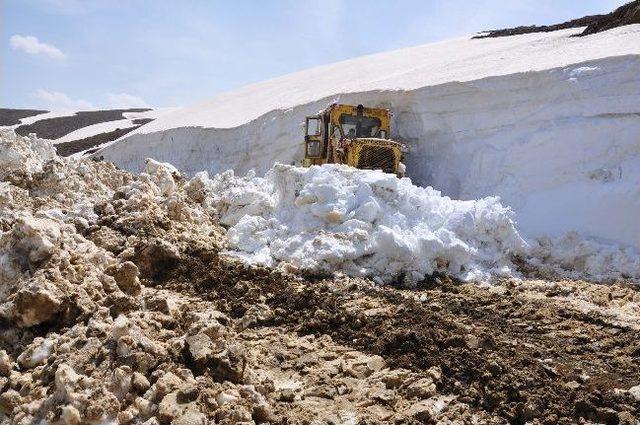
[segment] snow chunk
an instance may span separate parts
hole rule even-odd
[[[51,142],[46,140],[37,138],[33,134],[28,137],[16,137],[15,133],[11,130],[0,130],[0,180],[4,180],[13,174],[25,174],[29,175],[41,171],[44,164],[56,156],[56,152]]]

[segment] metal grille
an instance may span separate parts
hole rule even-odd
[[[395,160],[393,150],[387,147],[373,146],[364,146],[360,152],[357,168],[364,169],[379,169],[389,173],[393,173]]]

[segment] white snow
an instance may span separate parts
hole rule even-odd
[[[66,111],[52,111],[40,114],[39,114],[21,119],[18,125],[30,125],[38,121],[48,119],[68,116],[72,116],[76,114],[76,112]]]
[[[432,186],[451,198],[470,200],[497,195],[514,210],[522,234],[530,239],[545,234],[557,238],[573,230],[590,239],[640,248],[640,150],[637,143],[640,130],[640,25],[630,25],[586,37],[569,37],[580,29],[480,40],[458,39],[359,58],[288,75],[217,96],[212,100],[168,114],[95,153],[127,169],[141,171],[148,156],[171,163],[191,176],[202,169],[214,174],[230,169],[241,175],[252,169],[262,176],[275,162],[299,164],[303,156],[301,123],[306,115],[315,113],[334,101],[391,108],[393,113],[392,136],[407,143],[411,149],[406,159],[408,174],[417,185]]]
[[[133,127],[137,125],[132,121],[140,119],[156,119],[171,113],[180,108],[173,107],[164,107],[141,112],[123,112],[123,119],[107,121],[80,128],[59,138],[54,140],[54,144],[69,142],[82,139],[104,133],[113,131],[117,129],[124,129]],[[47,112],[24,118],[22,118],[18,124],[10,126],[0,126],[0,130],[13,130],[22,125],[30,125],[43,120],[76,115],[78,111],[55,111]]]
[[[233,225],[228,232],[230,243],[246,261],[272,265],[275,261],[284,261],[304,270],[329,272],[341,271],[353,276],[371,277],[381,282],[388,282],[403,274],[411,281],[418,281],[436,271],[447,272],[466,280],[481,279],[491,274],[512,275],[510,255],[521,252],[525,245],[515,229],[511,211],[500,204],[497,198],[486,198],[475,201],[456,201],[442,196],[436,189],[415,187],[409,179],[397,179],[395,175],[374,171],[357,170],[346,166],[327,165],[322,167],[303,168],[277,164],[264,178],[235,179],[231,172],[215,176],[211,182],[210,189],[223,224]]]
[[[179,107],[165,107],[161,108],[158,108],[147,111],[139,112],[124,112],[123,115],[126,118],[131,120],[140,119],[157,119],[161,117],[176,111],[180,109]]]

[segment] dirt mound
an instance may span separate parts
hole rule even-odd
[[[90,111],[81,111],[71,116],[67,116],[52,118],[41,120],[29,125],[23,125],[16,128],[16,133],[24,136],[33,133],[37,134],[39,138],[52,139],[57,139],[83,127],[108,121],[124,119],[123,112],[143,112],[151,110],[147,108],[142,109],[123,109]]]
[[[491,38],[533,33],[545,32],[549,32],[572,28],[587,27],[579,36],[583,36],[597,33],[621,26],[640,23],[640,0],[635,0],[618,8],[609,14],[591,15],[557,24],[540,26],[536,25],[514,27],[505,29],[491,30],[485,34],[481,34],[473,37],[474,39]]]
[[[575,423],[583,419],[600,423],[633,423],[640,414],[640,402],[624,390],[640,383],[640,368],[638,364],[637,310],[630,316],[625,312],[637,309],[640,294],[635,286],[623,285],[602,286],[576,282],[514,281],[506,280],[487,289],[471,284],[458,284],[445,277],[435,277],[430,284],[414,290],[381,287],[364,280],[350,279],[291,279],[264,269],[261,273],[250,274],[248,268],[231,286],[227,277],[230,273],[217,269],[220,259],[212,260],[204,253],[191,253],[162,281],[161,286],[216,302],[230,317],[242,318],[259,303],[264,303],[273,314],[263,326],[274,326],[318,338],[329,336],[334,341],[372,355],[380,355],[393,370],[407,370],[424,377],[438,369],[434,391],[455,398],[456,404],[445,409],[450,419],[465,421],[482,418],[483,423]],[[417,391],[412,383],[397,385],[396,394],[410,398]],[[396,411],[393,418],[401,421],[411,419]]]
[[[0,108],[0,126],[10,126],[18,124],[22,118],[24,118],[48,112],[49,111],[39,110],[17,109]]]

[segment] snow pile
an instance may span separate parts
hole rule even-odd
[[[572,232],[558,239],[542,238],[526,243],[516,229],[513,212],[494,196],[471,201],[453,200],[430,187],[416,187],[409,178],[399,179],[390,174],[335,165],[305,168],[277,164],[262,178],[252,173],[240,178],[230,171],[209,178],[206,172],[197,174],[188,184],[187,190],[209,198],[204,202],[217,210],[222,223],[229,226],[228,235],[233,254],[252,264],[275,265],[282,262],[306,271],[328,273],[339,271],[352,276],[370,277],[381,283],[402,280],[416,282],[436,272],[451,274],[463,280],[482,280],[496,275],[517,276],[514,260],[525,261],[530,271],[540,274],[573,278],[608,280],[621,278],[640,279],[640,257],[636,251],[585,240]]]
[[[576,232],[569,232],[559,238],[539,237],[531,244],[528,255],[529,265],[539,272],[562,276],[571,279],[587,279],[597,281],[604,281],[626,279],[640,280],[640,255],[637,250],[585,239]]]

